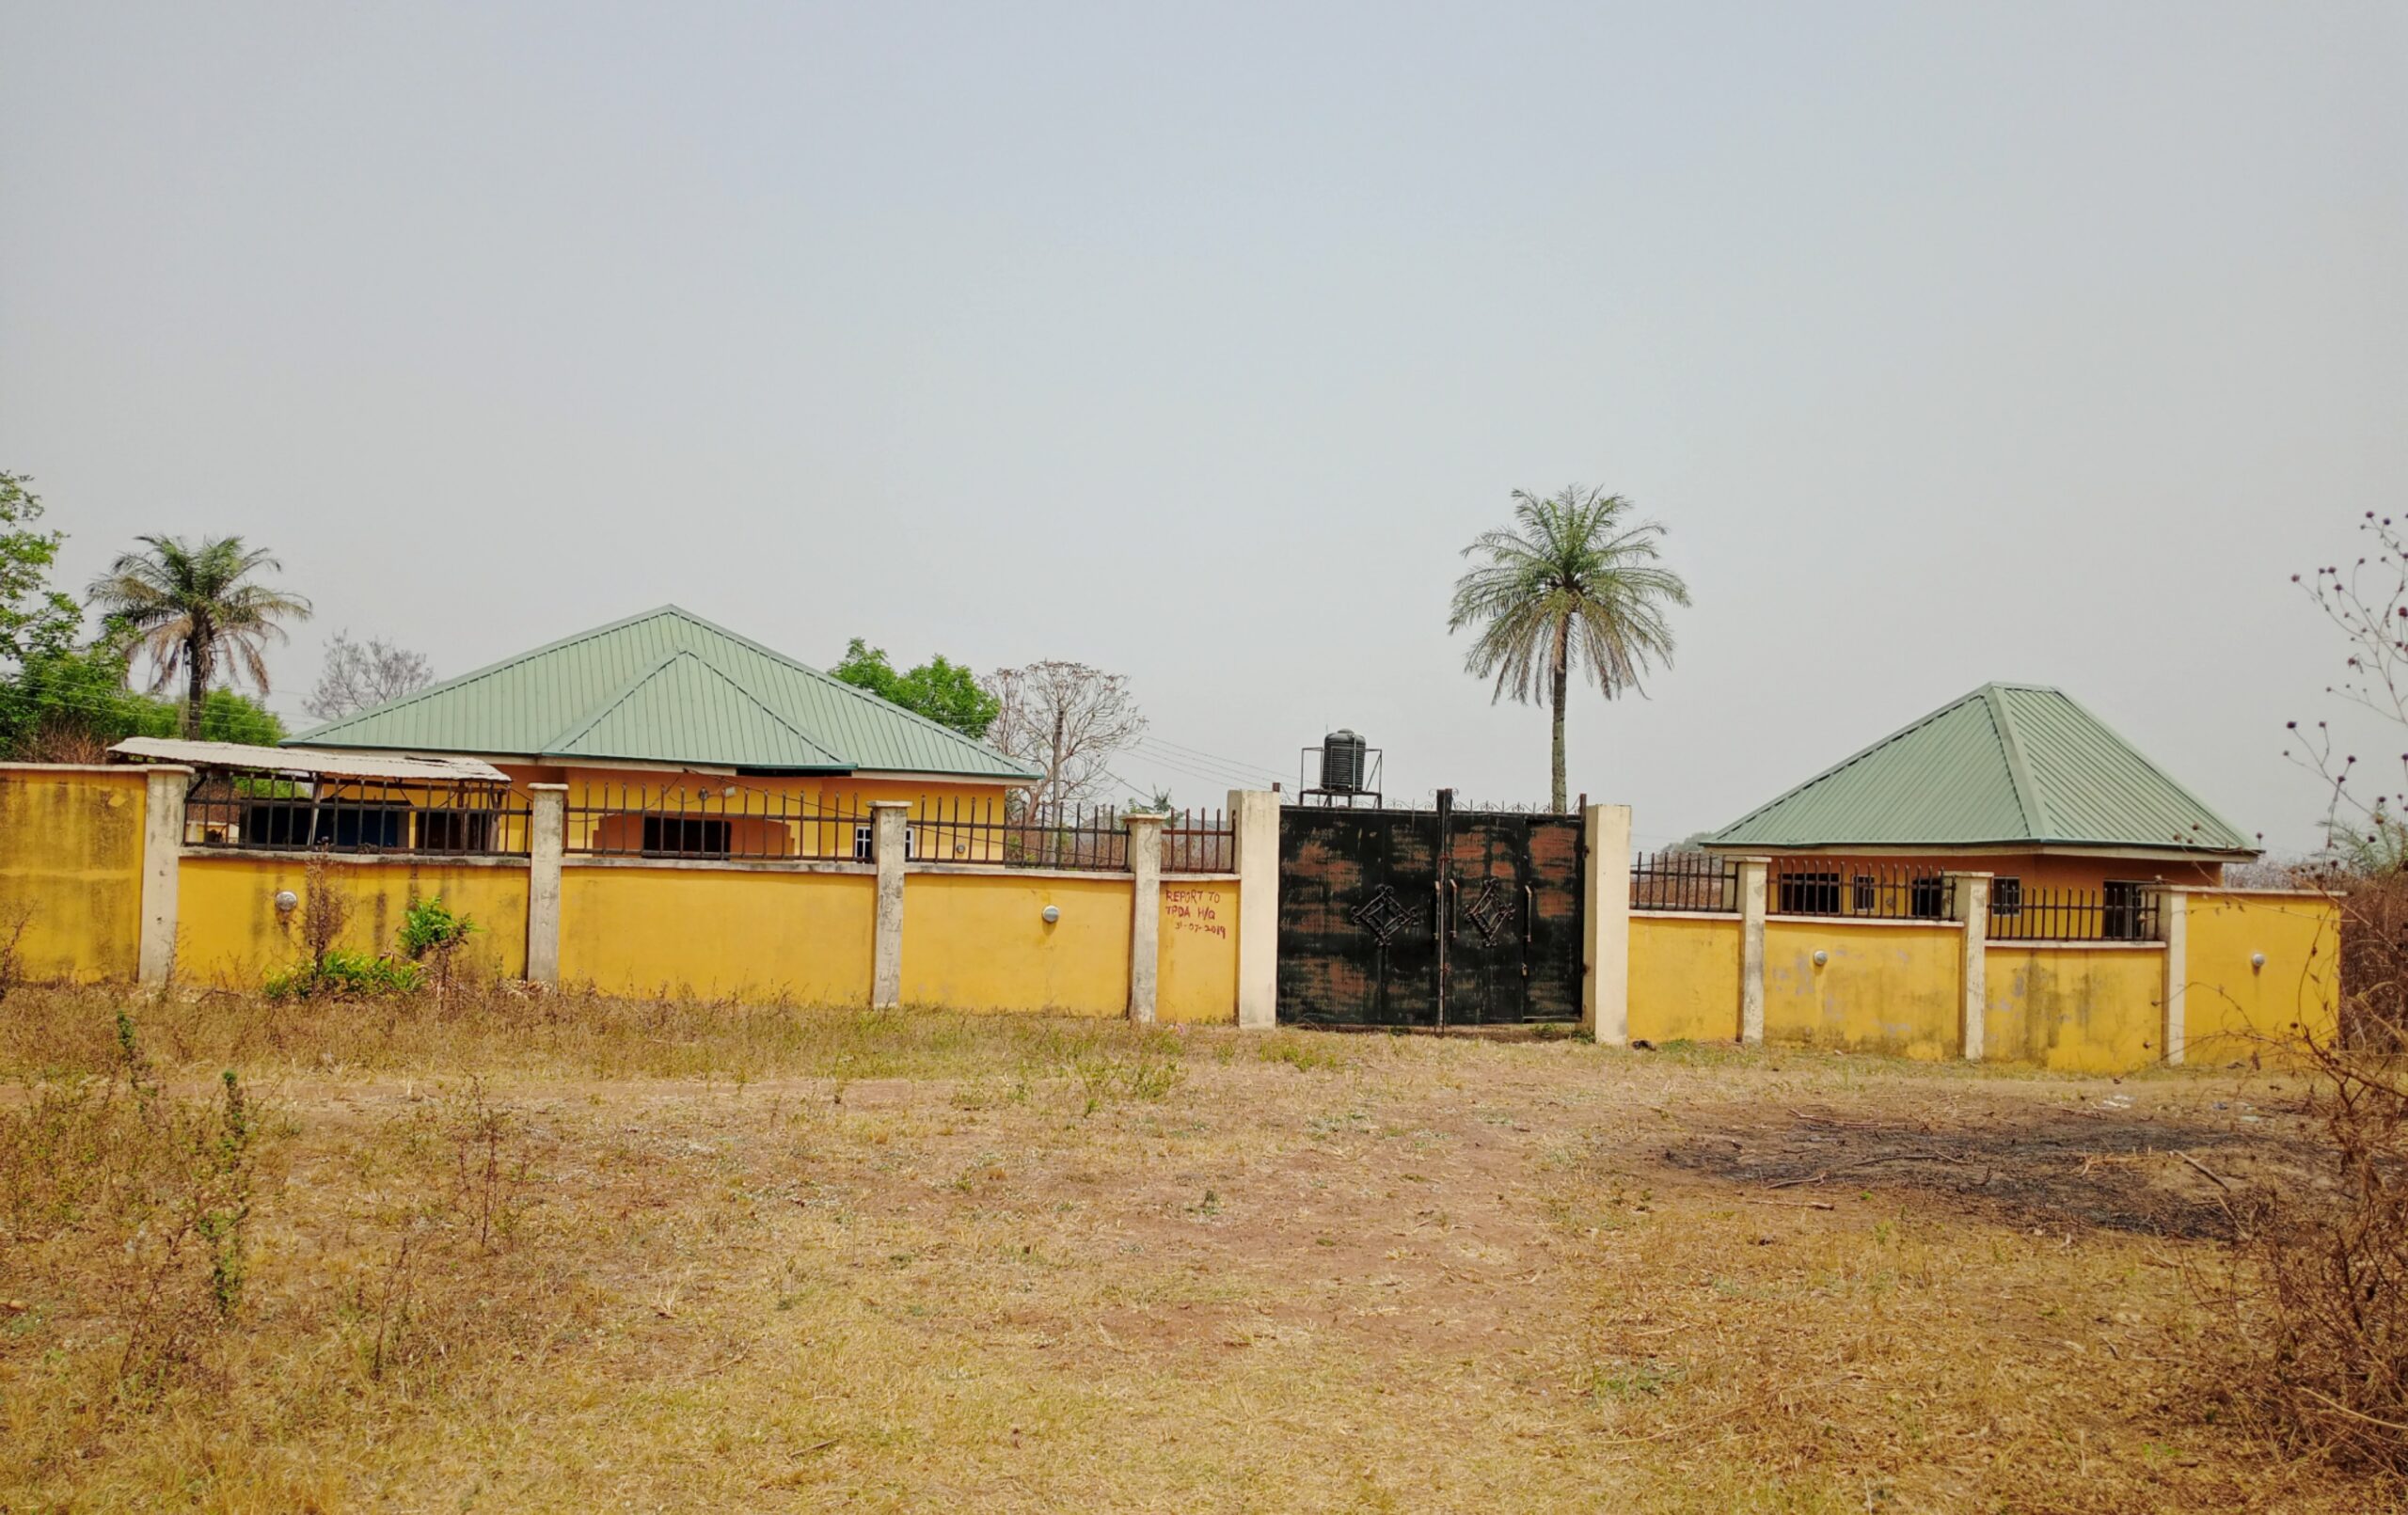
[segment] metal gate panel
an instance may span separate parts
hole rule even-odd
[[[1579,821],[1571,816],[1454,811],[1446,795],[1432,812],[1298,807],[1282,811],[1277,972],[1281,1018],[1300,1023],[1405,1026],[1481,1025],[1577,1019],[1582,953]]]

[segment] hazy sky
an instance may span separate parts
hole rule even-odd
[[[2350,554],[2359,513],[2408,503],[2408,5],[1576,6],[143,6],[0,0],[0,466],[36,474],[78,587],[137,531],[237,531],[274,547],[322,612],[275,660],[277,707],[294,713],[333,629],[397,638],[450,673],[669,601],[822,666],[862,634],[903,660],[1080,658],[1129,673],[1161,740],[1293,777],[1297,748],[1345,723],[1386,749],[1392,791],[1544,798],[1545,716],[1489,702],[1443,628],[1456,550],[1525,488],[1607,483],[1661,520],[1697,601],[1648,700],[1576,702],[1573,786],[1633,805],[1645,843],[1715,824],[1988,678],[2062,684],[2244,828],[2287,847],[2310,841],[2316,787],[2279,757],[2284,718],[2315,715],[2335,657],[2288,575]],[[1227,782],[1172,767],[1176,748],[1119,770],[1216,803]]]

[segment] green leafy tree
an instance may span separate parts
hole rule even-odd
[[[897,672],[882,649],[869,647],[861,637],[849,639],[844,658],[829,671],[832,676],[975,739],[983,739],[1001,710],[1000,701],[984,688],[971,670],[939,655],[907,671]]]
[[[130,736],[172,736],[180,731],[182,711],[178,703],[128,689],[124,657],[104,644],[84,650],[32,657],[0,686],[0,760],[45,762],[99,762],[110,746]],[[204,702],[199,731],[202,739],[272,746],[289,734],[281,719],[253,699],[223,688],[210,691]]]
[[[49,575],[64,534],[37,529],[34,525],[43,513],[42,502],[28,487],[30,477],[0,471],[0,663],[20,666],[33,658],[68,652],[81,625],[81,612],[71,596],[49,586]]]
[[[305,619],[311,609],[305,598],[255,581],[254,576],[281,566],[266,548],[247,548],[240,536],[206,538],[197,544],[172,536],[142,536],[145,550],[124,554],[89,587],[93,605],[137,636],[154,669],[153,690],[168,688],[182,676],[184,686],[183,730],[189,734],[202,731],[206,696],[222,665],[230,675],[246,674],[261,694],[270,687],[263,652],[270,641],[284,639],[283,621]]]
[[[1545,499],[1517,489],[1512,528],[1482,532],[1463,553],[1476,563],[1454,585],[1448,629],[1477,633],[1465,661],[1468,672],[1495,680],[1495,696],[1528,702],[1544,687],[1552,710],[1552,807],[1559,813],[1567,808],[1565,716],[1569,688],[1576,673],[1586,671],[1608,700],[1639,686],[1657,661],[1669,666],[1674,647],[1665,608],[1690,603],[1685,581],[1657,562],[1662,526],[1634,519],[1626,497],[1575,485]]]

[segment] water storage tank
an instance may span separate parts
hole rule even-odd
[[[1367,743],[1363,737],[1350,730],[1341,729],[1325,736],[1323,746],[1320,787],[1326,791],[1350,794],[1362,792],[1367,781]]]

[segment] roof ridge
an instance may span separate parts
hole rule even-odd
[[[952,739],[995,756],[1005,756],[977,738],[841,679],[698,615],[673,606],[665,608],[695,623],[822,683]]]
[[[2054,823],[2031,770],[2012,716],[2002,697],[2004,689],[2037,687],[1993,683],[1985,685],[1980,692],[1992,721],[1994,730],[2001,742],[2013,790],[2028,833],[2036,836],[2050,835]]]
[[[2220,812],[2208,804],[2141,750],[2071,695],[2060,689],[2051,690],[2085,719],[2105,733],[2161,781],[2223,828],[2231,838],[2238,839],[2244,847],[2254,847],[2257,840],[2243,832]]]
[[[280,745],[299,745],[369,718],[395,711],[491,676],[505,670],[552,653],[666,614],[696,619],[674,604],[664,604],[503,658],[404,695],[324,723],[284,740]]]
[[[689,658],[737,692],[809,750],[821,753],[832,764],[847,765],[850,763],[815,740],[761,698],[740,679],[691,649],[679,648],[668,654],[600,702],[591,716],[547,741],[538,756],[573,755],[566,752],[567,747],[595,727],[676,662]]]
[[[1795,785],[1716,831],[1714,837],[1737,829],[1760,816],[1831,779],[1881,750],[1928,725],[1971,702],[1984,698],[1987,686],[1951,701]]]

